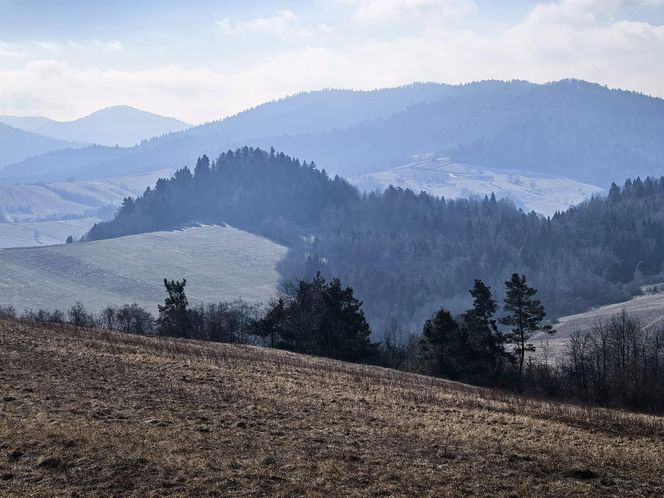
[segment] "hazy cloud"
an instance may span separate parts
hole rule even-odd
[[[279,10],[274,15],[267,17],[259,17],[248,20],[238,20],[228,17],[217,22],[218,26],[225,35],[240,37],[246,35],[267,34],[283,38],[308,38],[315,35],[318,32],[328,32],[332,29],[325,24],[311,25],[305,25],[296,13],[291,10]]]
[[[462,18],[476,11],[476,3],[472,0],[341,0],[339,1],[354,8],[356,18],[363,22],[375,23],[410,22],[423,22],[427,24]]]
[[[193,63],[186,59],[187,37],[178,41],[183,48],[179,58],[174,56],[171,63],[154,63],[136,41],[58,41],[52,47],[39,42],[0,42],[0,113],[45,114],[57,118],[74,118],[104,106],[122,103],[193,122],[217,119],[256,104],[300,91],[332,87],[369,89],[418,81],[463,82],[490,78],[505,79],[521,78],[539,82],[575,77],[664,97],[664,26],[650,21],[643,9],[655,12],[664,0],[564,0],[542,3],[523,11],[517,20],[485,30],[475,24],[484,14],[481,7],[470,2],[443,0],[336,0],[337,15],[317,17],[316,11],[300,12],[285,9],[268,16],[240,20],[228,18],[209,28],[240,40],[235,50],[242,51],[244,42],[263,37],[261,56],[238,61],[230,69],[214,63],[228,55],[219,55],[219,47],[211,44],[204,62]],[[464,22],[440,22],[441,15],[466,16]],[[412,29],[391,29],[389,22],[399,21]],[[625,10],[637,7],[642,17],[625,15]],[[133,68],[123,65],[125,53],[135,62]],[[322,19],[335,23],[328,29],[319,26]],[[270,45],[271,36],[289,43]],[[313,36],[325,32],[327,37]]]

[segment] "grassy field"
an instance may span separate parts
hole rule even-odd
[[[135,302],[147,307],[152,312],[156,312],[156,305],[164,300],[163,279],[187,279],[187,294],[191,302],[215,302],[240,298],[253,302],[263,302],[273,296],[280,276],[274,267],[286,252],[286,248],[262,237],[229,227],[201,226],[180,230],[149,233],[106,240],[36,248],[0,249],[0,304],[12,304],[20,311],[27,308],[54,308],[67,309],[79,298],[89,309],[97,311],[110,304],[118,305]]]
[[[0,496],[106,495],[177,496],[338,496],[662,496],[664,492],[664,418],[548,403],[415,375],[258,348],[36,326],[8,321],[0,323]]]

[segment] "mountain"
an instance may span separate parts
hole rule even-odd
[[[73,121],[61,122],[52,121],[37,127],[33,131],[42,135],[70,141],[111,146],[131,146],[149,138],[183,130],[191,127],[191,125],[170,117],[166,117],[139,110],[128,106],[115,106],[99,110],[89,115]]]
[[[241,297],[251,302],[266,301],[274,295],[279,278],[275,265],[285,254],[286,248],[264,238],[233,228],[217,226],[197,226],[180,230],[156,232],[96,242],[82,242],[45,247],[6,249],[0,250],[0,304],[12,304],[18,308],[69,308],[77,299],[93,310],[98,311],[110,304],[138,303],[154,312],[158,303],[163,303],[163,279],[187,277],[187,292],[191,302],[217,302]]]
[[[534,211],[545,216],[550,216],[559,211],[563,211],[588,199],[593,195],[598,194],[604,190],[598,186],[577,182],[563,177],[517,170],[495,169],[453,162],[446,158],[429,157],[402,166],[349,179],[351,183],[363,191],[384,190],[391,185],[410,189],[415,192],[425,192],[450,199],[478,196],[489,196],[493,193],[498,198],[508,198],[518,207],[527,212]]]
[[[0,123],[0,168],[9,164],[20,162],[33,155],[44,154],[48,152],[60,149],[72,149],[81,145],[63,140],[46,137],[38,134],[22,130]]]
[[[55,123],[55,121],[42,116],[30,116],[26,117],[20,116],[12,116],[2,115],[0,118],[0,122],[18,129],[26,131],[33,131],[41,127],[51,123]]]
[[[180,132],[154,138],[137,146],[125,148],[96,146],[84,149],[79,155],[66,152],[50,154],[33,158],[0,171],[0,179],[7,181],[52,181],[69,178],[104,178],[112,171],[114,175],[129,175],[139,172],[165,168],[176,168],[193,162],[200,154],[205,153],[213,157],[230,148],[265,137],[287,134],[296,136],[314,132],[326,132],[389,116],[416,103],[434,101],[454,91],[456,87],[430,83],[420,83],[402,87],[369,91],[327,90],[297,94],[277,101],[267,103],[222,120],[209,123]]]
[[[415,84],[404,87],[366,92],[330,90],[300,94],[248,110],[226,119],[154,139],[131,148],[100,147],[75,153],[57,152],[14,165],[2,172],[4,179],[48,179],[105,177],[110,170],[119,175],[190,164],[203,152],[215,158],[222,151],[245,145],[275,148],[314,162],[329,171],[351,177],[399,166],[412,161],[412,157],[429,153],[486,168],[515,169],[563,177],[604,187],[628,177],[664,174],[664,100],[575,80],[564,80],[542,85],[519,81],[487,81],[462,85]]]

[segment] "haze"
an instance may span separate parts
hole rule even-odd
[[[71,120],[112,105],[128,105],[195,124],[230,115],[260,103],[300,91],[327,88],[371,89],[424,81],[455,83],[486,79],[520,79],[541,82],[573,77],[664,97],[664,1],[658,0],[562,0],[549,2],[465,0],[425,0],[231,1],[225,2],[127,1],[107,3],[76,1],[49,2],[2,0],[0,4],[0,115],[41,115],[60,120]]]

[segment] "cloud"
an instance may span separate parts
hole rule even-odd
[[[259,33],[272,37],[289,37],[294,43],[272,50],[262,59],[235,65],[230,69],[201,63],[145,64],[137,69],[122,69],[122,58],[114,58],[117,68],[103,63],[112,56],[102,44],[89,43],[84,60],[68,56],[82,51],[63,44],[59,53],[51,53],[34,45],[0,44],[0,55],[15,56],[0,65],[0,114],[44,114],[61,119],[74,118],[105,106],[123,103],[167,115],[172,115],[193,123],[217,119],[263,102],[301,91],[332,87],[367,89],[424,81],[456,83],[485,79],[524,79],[541,82],[574,77],[664,97],[664,26],[630,19],[620,13],[629,7],[652,8],[647,3],[659,0],[564,0],[537,5],[525,12],[518,21],[488,30],[476,28],[471,24],[429,24],[426,29],[400,30],[392,36],[372,36],[373,24],[363,24],[367,29],[357,30],[359,6],[371,6],[371,0],[358,0],[334,26],[335,30],[322,44],[319,37],[307,38],[296,29],[317,29],[315,25],[292,13],[277,13],[273,16],[245,21],[228,20],[226,36],[248,36]],[[412,10],[403,16],[418,16],[428,8],[417,2],[384,0],[392,5],[380,19],[390,19],[404,7]],[[134,45],[123,48],[135,58],[141,56]],[[375,29],[385,31],[384,20]],[[27,52],[32,53],[29,59],[20,58]]]
[[[242,21],[227,17],[217,22],[217,25],[225,35],[236,37],[241,37],[247,35],[266,34],[282,38],[309,38],[320,32],[330,32],[331,28],[327,24],[309,25],[305,25],[296,13],[291,10],[279,10],[274,15],[267,17],[259,17],[249,20]]]
[[[476,11],[476,3],[472,0],[340,0],[340,2],[350,6],[355,9],[355,17],[362,22],[374,23],[411,22],[437,23],[443,21],[462,18]]]

